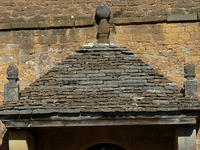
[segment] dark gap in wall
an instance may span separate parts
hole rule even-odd
[[[76,29],[85,28],[89,28],[95,26],[93,25],[86,25],[84,26],[79,26],[73,27],[75,26],[68,27],[70,26],[66,26],[58,27],[60,26],[56,27],[41,27],[27,28],[18,28],[4,29],[0,29],[0,31],[10,32],[11,31],[15,31],[30,30],[44,30],[59,29],[69,29],[78,28]]]

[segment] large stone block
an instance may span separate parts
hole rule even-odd
[[[185,97],[190,98],[197,98],[198,94],[197,96],[198,92],[197,94],[198,88],[198,84],[197,80],[188,80],[184,82],[185,93]]]
[[[15,101],[19,100],[19,86],[20,85],[16,84],[7,83],[6,85],[5,83],[4,90],[4,101]]]
[[[195,13],[191,14],[173,14],[168,16],[167,21],[171,22],[182,21],[197,21],[197,14]]]

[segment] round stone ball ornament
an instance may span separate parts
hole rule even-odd
[[[111,12],[111,11],[108,5],[104,4],[99,5],[96,9],[96,16],[99,20],[104,19],[105,19],[109,20]]]
[[[9,65],[9,67],[7,69],[7,79],[13,79],[18,80],[19,71],[17,66],[12,64],[13,65]]]

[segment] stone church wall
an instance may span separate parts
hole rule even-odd
[[[6,69],[10,63],[14,63],[18,65],[20,72],[20,85],[22,90],[41,76],[51,68],[63,58],[68,56],[80,46],[86,44],[96,42],[96,29],[94,17],[96,6],[104,2],[108,4],[112,10],[112,16],[110,21],[114,26],[111,32],[110,38],[112,43],[126,46],[132,51],[142,58],[145,62],[155,67],[158,71],[169,79],[177,83],[179,87],[183,86],[184,77],[183,72],[183,64],[187,62],[196,64],[197,79],[200,79],[200,4],[200,0],[86,0],[39,0],[35,1],[17,0],[0,0],[0,101],[2,104],[3,98],[3,85],[7,82],[6,77]],[[199,144],[199,137],[197,143]]]

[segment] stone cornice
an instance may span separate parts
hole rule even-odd
[[[88,27],[96,25],[95,21],[94,16],[85,16],[81,17],[71,16],[53,16],[55,17],[49,16],[44,17],[40,16],[37,16],[33,18],[26,18],[9,19],[7,20],[11,20],[6,22],[0,21],[0,30],[13,30],[34,29],[42,29],[67,28],[71,28]],[[112,24],[117,25],[121,25],[142,24],[147,24],[162,23],[166,23],[187,22],[199,22],[200,20],[200,14],[194,13],[192,14],[173,14],[166,16],[159,16],[149,17],[151,16],[143,17],[112,17],[110,21]]]

